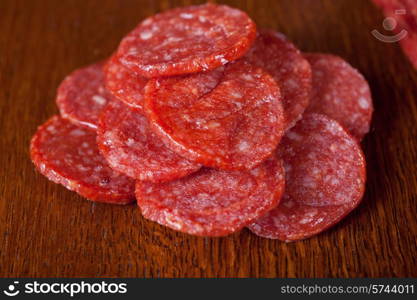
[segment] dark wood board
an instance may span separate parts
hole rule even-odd
[[[368,180],[365,198],[361,206],[334,228],[311,239],[289,244],[257,237],[246,230],[224,238],[200,238],[178,233],[143,219],[135,206],[122,207],[91,203],[58,185],[51,183],[35,171],[28,154],[29,141],[37,126],[57,112],[54,99],[57,86],[64,77],[75,68],[106,58],[117,47],[119,40],[143,18],[162,10],[199,1],[68,0],[58,1],[0,0],[0,276],[71,277],[307,277],[392,277],[417,276],[417,73],[403,55],[398,45],[382,43],[370,35],[371,29],[382,29],[383,15],[367,0],[353,0],[223,1],[248,12],[260,27],[269,27],[283,32],[304,51],[330,52],[342,56],[363,73],[371,85],[375,108],[372,130],[363,143],[368,163]]]

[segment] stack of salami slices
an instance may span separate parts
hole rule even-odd
[[[338,222],[358,205],[364,193],[365,177],[365,162],[359,142],[368,131],[373,109],[369,87],[361,74],[340,58],[325,54],[303,54],[281,34],[267,30],[256,30],[256,25],[244,12],[224,5],[206,4],[173,9],[146,19],[122,40],[116,52],[107,60],[77,70],[64,79],[58,90],[57,103],[60,113],[39,127],[31,142],[31,157],[38,170],[51,180],[93,201],[122,204],[136,201],[144,217],[178,231],[201,236],[223,236],[247,227],[259,236],[287,241],[308,238]]]

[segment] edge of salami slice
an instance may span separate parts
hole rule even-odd
[[[148,80],[145,78],[133,72],[122,64],[115,53],[104,66],[105,82],[105,87],[115,98],[136,109],[143,111],[144,93],[144,88]]]
[[[104,62],[100,62],[77,69],[67,76],[65,78],[58,87],[56,99],[56,103],[62,117],[77,125],[86,127],[92,129],[96,129],[99,115],[100,112],[108,102],[112,100],[112,95],[104,88],[104,75],[102,70]]]
[[[284,189],[284,172],[281,160],[271,158],[252,170],[248,171],[222,171],[213,169],[203,168],[199,171],[181,179],[160,184],[145,182],[137,182],[136,191],[137,202],[144,217],[175,230],[194,235],[203,236],[223,236],[237,231],[275,207],[279,202]]]
[[[284,136],[277,155],[283,159],[286,172],[286,190],[278,207],[272,210],[249,226],[249,229],[259,236],[286,241],[292,241],[310,237],[329,228],[338,222],[360,204],[364,193],[366,178],[365,159],[357,140],[348,133],[340,124],[324,115],[307,113],[302,120]]]
[[[31,158],[38,171],[52,181],[62,185],[68,189],[74,191],[84,197],[92,201],[117,204],[126,204],[134,202],[134,180],[127,177],[112,170],[107,164],[104,159],[99,153],[96,144],[96,135],[94,131],[81,127],[77,126],[58,116],[54,116],[39,127],[35,134],[32,138],[30,146],[30,152]]]
[[[340,205],[319,207],[304,205],[290,201],[284,196],[278,208],[268,213],[265,217],[261,218],[254,223],[248,226],[249,230],[258,236],[270,239],[277,239],[284,242],[293,242],[305,239],[310,238],[327,230],[339,223],[356,208],[359,203],[352,203],[352,205]]]
[[[243,56],[253,43],[256,35],[256,25],[245,12],[225,5],[218,5],[211,3],[207,4],[175,8],[150,17],[142,22],[121,41],[117,53],[122,63],[133,71],[148,78],[186,74],[212,70]]]

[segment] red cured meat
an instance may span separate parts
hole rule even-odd
[[[71,121],[75,124],[80,125],[94,129],[96,128],[99,114],[106,104],[108,102],[113,98],[104,87],[104,78],[102,68],[104,63],[97,63],[92,65],[76,70],[64,79],[58,88],[56,102],[62,117]]]
[[[98,136],[97,141],[100,151],[112,168],[133,178],[141,180],[158,181],[167,181],[182,177],[196,171],[200,168],[199,164],[191,162],[181,157],[167,148],[159,138],[149,129],[148,122],[144,116],[139,112],[135,111],[122,103],[118,101],[113,101],[106,107],[101,115],[97,132]]]
[[[305,55],[312,67],[313,75],[313,88],[311,96],[310,104],[306,112],[312,112],[326,115],[337,121],[342,125],[353,135],[360,140],[369,132],[373,109],[372,99],[370,89],[367,82],[360,73],[341,58],[333,55],[325,54],[312,53]]]
[[[259,219],[248,227],[255,234],[264,238],[274,239],[278,239],[285,242],[297,241],[311,237],[322,232],[338,223],[342,219],[358,205],[356,203],[342,205],[324,206],[319,207],[300,204],[290,200],[287,196],[284,196],[279,207],[271,211],[264,217]]]
[[[145,77],[153,77],[177,75],[211,70],[243,56],[252,44],[256,34],[256,25],[244,12],[224,5],[206,4],[198,6],[191,6],[169,10],[151,17],[145,20],[122,40],[117,53],[122,63],[134,71]]]
[[[373,0],[374,3],[382,9],[386,17],[391,17],[395,19],[397,23],[391,34],[387,34],[387,36],[394,36],[394,34],[399,34],[403,31],[407,31],[407,35],[399,40],[399,42],[404,52],[407,56],[413,65],[416,70],[417,68],[417,1],[413,0]],[[404,11],[406,14],[396,13],[399,11]]]
[[[338,222],[359,204],[363,196],[366,177],[364,156],[356,140],[352,137],[335,121],[323,115],[315,114],[306,114],[302,120],[285,135],[278,149],[278,157],[283,157],[286,179],[285,192],[279,206],[248,227],[255,233],[263,237],[291,241],[309,237],[326,229]]]
[[[279,89],[272,77],[259,68],[255,68],[244,61],[228,64],[224,71],[220,69],[208,72],[176,77],[164,78],[150,80],[145,90],[145,111],[151,121],[151,125],[167,145],[182,156],[200,163],[204,165],[221,169],[250,169],[263,161],[272,153],[283,134],[284,119]]]
[[[281,161],[274,159],[270,159],[250,171],[224,171],[206,168],[188,176],[171,182],[163,183],[137,182],[136,189],[137,201],[144,217],[176,230],[190,234],[204,236],[223,236],[235,232],[276,206],[283,193],[284,185],[284,175]]]
[[[145,78],[133,72],[122,64],[120,62],[116,55],[113,55],[109,60],[104,67],[105,79],[105,85],[108,91],[115,97],[119,100],[137,109],[143,110],[143,104],[144,88],[148,80]]]
[[[96,133],[92,130],[77,126],[58,116],[54,116],[44,124],[39,127],[31,142],[30,150],[32,161],[40,172],[53,182],[61,184],[67,188],[76,192],[82,196],[93,201],[118,204],[126,204],[134,201],[134,180],[111,169],[100,154],[96,145]]]
[[[269,30],[263,30],[258,35],[253,46],[245,57],[256,66],[264,68],[277,82],[281,91],[284,111],[284,115],[286,120],[286,129],[292,127],[301,118],[302,114],[308,105],[312,82],[312,77],[310,65],[297,48],[282,34]]]

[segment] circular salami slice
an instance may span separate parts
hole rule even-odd
[[[317,114],[306,114],[300,122],[285,135],[278,149],[278,156],[283,158],[286,177],[286,186],[284,195],[279,206],[248,227],[259,236],[289,241],[309,237],[326,229],[339,221],[359,204],[364,192],[365,178],[365,161],[361,150],[356,140],[352,137],[335,121],[323,115]]]
[[[114,97],[128,105],[133,107],[137,109],[143,110],[143,102],[144,88],[148,80],[145,78],[133,72],[122,64],[120,62],[116,55],[113,55],[105,65],[104,67],[105,79],[105,84],[106,88]]]
[[[312,78],[310,65],[297,48],[282,34],[269,30],[263,30],[258,35],[253,46],[245,57],[254,65],[263,68],[277,81],[281,91],[284,111],[284,115],[286,120],[286,129],[291,128],[301,117],[309,102],[312,83]]]
[[[113,101],[106,107],[101,115],[97,132],[98,136],[97,141],[100,151],[113,169],[132,177],[140,180],[159,181],[167,181],[182,177],[196,171],[201,167],[199,164],[191,162],[181,157],[167,148],[159,138],[149,128],[147,119],[139,112],[135,111],[122,103],[118,101]]]
[[[148,115],[152,127],[169,147],[182,156],[200,163],[206,166],[229,170],[240,169],[250,169],[265,160],[274,150],[283,134],[284,118],[279,89],[272,77],[265,73],[262,69],[256,68],[243,61],[228,64],[224,71],[218,69],[213,71],[183,76],[156,79],[150,80],[145,89],[145,111]]]
[[[53,182],[58,183],[88,199],[94,201],[118,204],[126,204],[134,201],[134,180],[111,169],[105,160],[100,154],[96,145],[96,133],[92,130],[77,126],[58,116],[54,116],[44,124],[38,128],[37,132],[32,138],[30,150],[32,161],[40,172]]]
[[[73,72],[65,78],[58,88],[56,102],[62,117],[72,121],[74,124],[96,129],[99,114],[106,104],[112,97],[107,91],[104,86],[104,77],[102,69],[104,63],[98,63],[79,69]]]
[[[176,230],[190,234],[204,236],[223,236],[235,232],[276,206],[283,193],[284,185],[284,174],[281,161],[274,159],[269,159],[257,167],[249,171],[226,171],[204,168],[197,172],[181,179],[165,183],[137,182],[136,189],[137,201],[144,217]]]
[[[250,47],[256,35],[256,25],[244,12],[224,5],[207,4],[198,6],[191,6],[173,9],[153,16],[145,20],[122,40],[117,53],[122,63],[134,71],[146,77],[170,76],[211,70],[243,56]]]
[[[304,54],[312,66],[313,78],[313,86],[310,103],[307,112],[313,112],[326,115],[337,121],[349,131],[352,135],[361,140],[369,130],[373,109],[371,94],[368,84],[362,75],[345,61],[339,57],[327,54]]]

